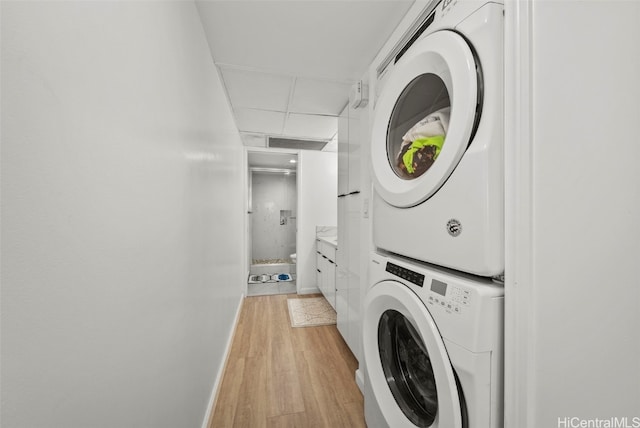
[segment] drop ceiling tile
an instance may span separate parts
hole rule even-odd
[[[242,133],[240,134],[242,142],[245,146],[256,147],[266,147],[266,137],[264,134]]]
[[[271,134],[281,134],[283,127],[285,117],[284,113],[263,110],[243,109],[235,109],[235,115],[238,128],[240,131],[249,132],[253,132]]]
[[[197,0],[196,5],[200,14],[213,58],[217,64],[231,64],[284,73],[337,80],[356,79],[362,75],[412,5],[414,0],[336,1],[219,1]]]
[[[311,79],[300,78],[296,80],[295,87],[289,111],[297,113],[308,113],[338,116],[348,101],[349,91],[351,85],[346,83],[340,83]]]
[[[226,68],[222,68],[222,75],[233,108],[244,108],[249,107],[257,109],[270,110],[286,112],[293,78],[285,76],[258,72]]]
[[[286,136],[292,136],[306,138],[327,140],[332,138],[335,134],[337,130],[337,117],[316,115],[300,114],[291,113],[286,121],[283,134]]]

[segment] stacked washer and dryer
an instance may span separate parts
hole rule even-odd
[[[494,428],[503,426],[503,316],[504,290],[500,279],[504,272],[503,60],[503,3],[485,1],[444,0],[431,4],[411,35],[397,48],[375,108],[372,136],[371,158],[374,183],[372,215],[374,250],[370,260],[370,283],[365,296],[362,321],[365,382],[365,414],[368,427]]]

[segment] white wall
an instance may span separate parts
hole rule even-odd
[[[301,150],[298,156],[298,220],[297,243],[297,276],[296,280],[298,293],[304,294],[308,293],[319,292],[316,282],[316,254],[315,250],[316,226],[337,226],[337,156],[335,152],[319,152]]]
[[[44,427],[196,427],[202,424],[242,293],[244,256],[242,147],[195,8],[191,2],[1,2],[2,10],[2,308],[2,395],[1,424],[3,428]]]
[[[640,257],[640,145],[637,138],[640,115],[640,48],[640,2],[529,1],[507,3],[507,92],[507,186],[506,371],[506,427],[534,427],[583,426],[580,421],[628,417],[627,426],[638,426],[640,419],[640,283],[637,276]]]

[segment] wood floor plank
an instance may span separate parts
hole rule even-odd
[[[274,324],[273,332],[273,336],[270,341],[273,370],[277,373],[291,370],[294,356],[294,351],[290,332],[292,328],[289,323],[287,300],[284,295],[277,299],[273,299],[275,304],[275,309],[273,313],[271,322]]]
[[[363,401],[361,400],[359,401],[346,403],[342,403],[341,406],[346,417],[348,421],[346,426],[350,428],[366,428],[366,424],[362,414],[363,410]]]
[[[364,427],[363,400],[354,378],[358,363],[337,330],[335,325],[300,328],[291,327],[288,313],[287,298],[305,298],[318,296],[274,295],[251,297],[245,299],[216,403],[209,428],[225,427]]]
[[[312,374],[312,369],[309,365],[308,361],[303,351],[297,351],[295,361],[297,370],[300,377],[301,381],[305,386],[302,390],[302,395],[304,403],[306,420],[305,427],[315,428],[325,427],[329,427],[329,418],[325,411],[326,407],[321,405],[320,401],[323,397],[318,397],[315,390],[311,387],[314,377]]]
[[[225,394],[219,394],[216,405],[216,410],[213,414],[210,424],[211,427],[228,427],[233,426],[234,419],[238,402],[236,398],[239,394],[243,379],[245,359],[241,358],[228,361],[223,380],[220,389],[221,391],[225,391]]]
[[[321,424],[316,426],[333,427],[348,427],[348,417],[346,417],[335,394],[332,383],[333,378],[326,378],[322,361],[316,356],[304,353],[304,359],[306,363],[306,370],[308,370],[309,380],[307,387],[311,392],[315,400],[313,403],[315,413],[312,420]],[[311,419],[311,414],[308,418]]]
[[[307,427],[307,418],[305,412],[288,414],[279,416],[271,417],[267,420],[267,428],[298,428]]]
[[[271,305],[266,304],[268,301],[267,296],[257,296],[257,300],[253,306],[254,317],[252,321],[251,328],[250,342],[248,345],[248,356],[254,357],[264,355],[266,350],[268,350],[272,323],[269,319],[269,315],[271,310]]]
[[[267,381],[268,389],[268,396],[269,406],[268,417],[302,412],[306,411],[302,397],[302,386],[298,374],[296,370],[290,370],[285,372],[280,372],[276,375],[270,376]]]
[[[268,390],[266,380],[266,357],[246,357],[245,370],[245,375],[237,397],[229,398],[238,400],[235,413],[233,427],[239,427],[266,428],[266,422],[268,414],[267,405]]]
[[[362,401],[360,392],[355,382],[355,373],[350,371],[344,366],[340,367],[334,360],[309,354],[308,358],[312,360],[320,377],[326,385],[326,388],[331,392],[337,403],[345,403],[355,401]]]

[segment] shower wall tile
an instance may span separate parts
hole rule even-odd
[[[289,255],[296,252],[296,219],[297,205],[296,178],[294,174],[289,175],[266,172],[253,172],[252,181],[252,203],[253,207],[252,216],[252,259],[288,259]]]

